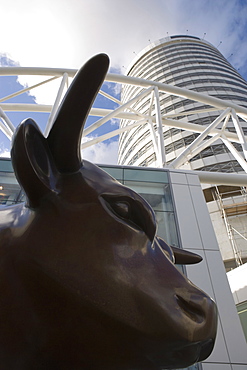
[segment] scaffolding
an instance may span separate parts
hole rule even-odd
[[[224,222],[229,240],[231,245],[237,267],[243,264],[242,253],[237,244],[235,235],[237,235],[241,238],[247,243],[247,238],[239,231],[231,225],[230,218],[231,217],[242,215],[247,215],[247,196],[246,187],[242,187],[238,190],[232,191],[228,193],[224,193],[220,192],[218,186],[215,186],[215,190],[216,200]],[[241,194],[241,202],[236,202],[232,201],[228,202],[230,198],[240,194]],[[224,201],[224,198],[228,200],[226,204]]]

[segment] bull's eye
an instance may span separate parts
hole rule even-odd
[[[156,232],[156,224],[154,215],[152,210],[148,204],[143,199],[133,192],[133,193],[129,190],[125,192],[128,194],[111,194],[105,193],[100,195],[99,199],[102,205],[107,212],[114,218],[135,230],[138,231],[144,232],[152,242]]]
[[[144,227],[142,219],[140,216],[142,214],[141,210],[136,202],[132,199],[125,196],[119,196],[117,197],[113,196],[109,196],[105,194],[101,196],[101,202],[103,199],[103,205],[106,206],[109,211],[130,226],[134,227],[135,229],[142,230],[144,231]]]
[[[135,225],[135,227],[140,228],[140,226],[135,216],[135,210],[134,205],[131,205],[129,201],[125,200],[116,200],[111,199],[109,203],[109,199],[106,204],[107,204],[108,208],[118,217],[124,221],[127,222],[133,226]]]
[[[115,204],[111,204],[111,205],[113,209],[120,217],[124,218],[129,219],[131,215],[131,208],[129,203],[125,201],[120,201],[118,202],[113,203]]]

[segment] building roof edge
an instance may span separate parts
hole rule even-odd
[[[153,42],[150,42],[150,44],[141,50],[132,60],[128,66],[126,70],[126,74],[127,76],[131,69],[139,59],[151,50],[156,48],[164,44],[175,43],[179,41],[188,41],[186,40],[202,43],[210,46],[214,48],[218,51],[218,49],[213,45],[207,41],[198,37],[194,36],[186,35],[174,35],[172,36],[168,36],[157,40]]]

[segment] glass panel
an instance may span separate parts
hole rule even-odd
[[[170,188],[168,181],[168,174],[164,171],[151,170],[125,169],[120,167],[106,166],[102,166],[101,168],[118,180],[123,181],[123,173],[126,179],[137,181],[125,181],[125,185],[131,188],[144,197],[149,203],[154,210],[156,214],[158,226],[158,235],[162,237],[168,244],[175,246],[179,246],[176,225],[173,210],[173,206]],[[5,205],[13,204],[25,200],[25,196],[23,192],[20,192],[20,187],[13,173],[5,173],[12,169],[11,160],[0,160],[0,204]],[[5,169],[1,172],[1,163]]]
[[[182,370],[200,370],[201,368],[200,364],[195,364],[189,367],[184,369],[179,369]]]
[[[0,204],[2,205],[6,205],[8,201],[9,195],[4,194],[6,195],[0,194]]]
[[[157,234],[167,242],[168,244],[172,246],[179,247],[179,243],[178,239],[177,230],[174,213],[170,212],[160,212],[156,211],[155,213],[158,224],[158,230]]]
[[[26,202],[26,196],[24,192],[23,191],[19,194],[18,201],[19,202]]]
[[[15,174],[9,173],[0,172],[0,186],[1,186],[5,184],[18,184],[18,183],[14,175]]]
[[[19,199],[20,193],[20,189],[19,185],[5,184],[7,185],[1,186],[0,187],[0,204],[3,205],[9,205],[14,204],[20,201]]]
[[[120,181],[123,181],[123,168],[110,167],[100,166],[99,166],[101,169],[105,171],[114,178]]]
[[[12,165],[11,160],[5,159],[0,159],[0,171],[7,172],[13,172],[13,169]]]
[[[163,171],[151,170],[128,169],[124,169],[124,180],[128,180],[145,182],[149,182],[168,183],[168,177],[167,172]]]
[[[237,309],[239,316],[243,329],[246,339],[247,341],[247,302],[245,302],[237,305]]]
[[[170,188],[169,184],[154,183],[146,182],[125,181],[124,184],[128,187],[134,190],[144,198],[151,206],[154,210],[161,211],[173,211],[173,207],[171,195]]]

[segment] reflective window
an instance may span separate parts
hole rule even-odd
[[[1,158],[0,163],[0,171],[3,172],[8,172],[12,173],[13,171],[13,169],[11,161],[8,159]]]
[[[241,303],[237,305],[237,309],[239,316],[243,329],[246,339],[247,341],[247,301],[242,303]]]
[[[174,207],[173,206],[172,192],[170,187],[168,173],[164,170],[160,170],[129,168],[119,166],[99,166],[119,181],[123,183],[134,190],[146,199],[149,204],[151,205],[155,212],[158,225],[158,235],[171,245],[179,247],[179,242],[178,231]],[[0,187],[0,204],[5,205],[18,203],[25,200],[25,196],[16,180],[13,172],[1,172],[1,167],[2,163],[4,169],[11,165],[11,161],[0,160]]]
[[[156,159],[156,155],[157,154],[153,153],[151,155],[144,159],[144,161],[140,163],[140,166],[148,167],[155,162],[157,158]]]
[[[136,181],[160,183],[168,183],[168,179],[167,172],[163,171],[148,170],[144,170],[134,169],[136,168],[131,169],[125,168],[124,171],[124,178],[125,184],[128,180],[132,181]]]
[[[175,219],[175,215],[174,212],[162,212],[156,211],[155,213],[157,222],[158,224],[158,229],[157,234],[165,240],[168,244],[172,246],[179,247],[178,234],[177,227]]]
[[[10,205],[18,203],[20,199],[22,193],[19,185],[14,175],[12,165],[10,160],[6,159],[1,159],[0,162],[0,204],[5,205]]]
[[[232,161],[217,163],[199,168],[198,169],[198,170],[205,171],[221,172],[230,173],[235,172],[239,172],[243,171],[243,169],[237,161],[233,160]]]
[[[158,225],[158,235],[171,245],[179,247],[178,231],[177,226],[170,185],[167,172],[166,171],[150,170],[146,170],[124,168],[124,184],[139,193],[151,205],[155,212]]]
[[[100,166],[101,168],[102,169],[112,176],[114,178],[121,181],[123,178],[123,168],[119,167],[120,168],[108,166]]]
[[[167,211],[165,212],[173,211],[173,207],[171,195],[170,188],[169,184],[157,183],[145,182],[125,181],[124,184],[130,188],[131,188],[144,197],[155,211]]]
[[[195,364],[185,369],[179,369],[182,370],[201,370],[201,365],[199,364]]]

